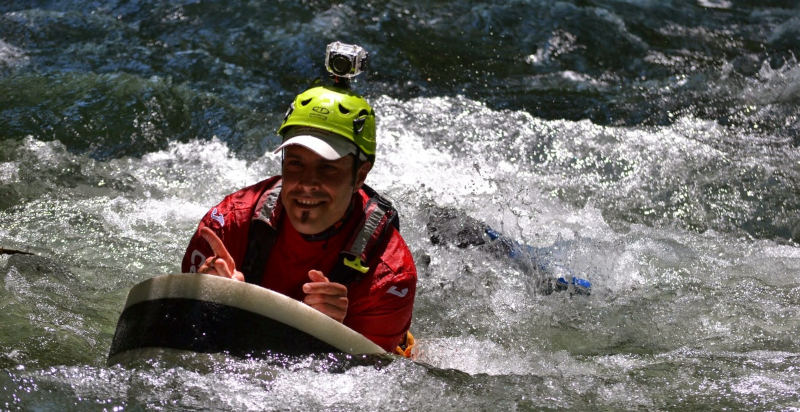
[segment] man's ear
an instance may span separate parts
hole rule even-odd
[[[364,162],[360,164],[360,165],[356,175],[356,181],[354,187],[354,193],[358,191],[364,183],[367,176],[372,167],[372,162]]]

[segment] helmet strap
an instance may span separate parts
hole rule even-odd
[[[362,163],[358,152],[353,157],[354,161],[353,162],[353,166],[352,179],[351,183],[355,192],[355,188],[358,177],[359,169]]]
[[[354,154],[352,180],[352,184],[355,191],[356,185],[359,180],[360,172],[361,168],[366,168],[366,170],[364,178],[366,178],[366,174],[368,174],[371,168],[372,159],[368,158],[360,149],[357,154]],[[365,182],[361,181],[362,185]]]

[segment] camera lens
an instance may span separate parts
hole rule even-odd
[[[349,73],[352,69],[352,63],[350,59],[346,56],[339,54],[337,54],[330,57],[330,67],[334,74],[339,75],[345,75]]]

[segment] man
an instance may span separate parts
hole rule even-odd
[[[360,333],[390,352],[405,342],[411,320],[417,277],[412,255],[398,231],[395,212],[388,203],[363,184],[375,160],[375,113],[366,101],[348,90],[331,87],[314,87],[298,95],[286,115],[278,132],[284,140],[274,153],[282,152],[282,174],[268,179],[229,195],[205,215],[190,242],[182,263],[182,271],[214,274],[257,284],[302,301]]]

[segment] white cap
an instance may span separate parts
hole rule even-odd
[[[286,134],[284,138],[286,139],[280,146],[275,149],[273,153],[277,153],[286,147],[292,145],[297,145],[302,146],[316,153],[327,160],[337,160],[351,154],[355,155],[358,151],[356,145],[340,135],[317,128],[299,126],[301,127],[292,127]]]

